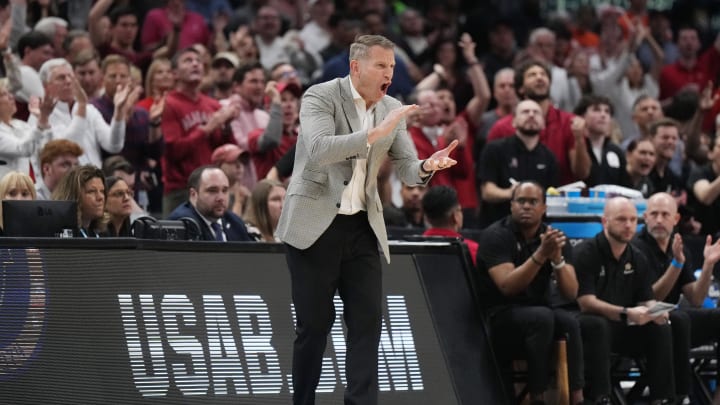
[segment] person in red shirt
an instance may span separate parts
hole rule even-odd
[[[257,128],[249,133],[248,145],[257,175],[257,180],[264,179],[269,171],[286,152],[296,144],[298,132],[299,105],[302,89],[293,82],[277,83],[271,80],[266,86],[266,95],[271,98],[270,115],[270,120],[266,128]]]
[[[436,236],[456,238],[460,238],[468,247],[472,260],[475,265],[477,252],[479,246],[477,242],[469,239],[464,239],[459,232],[463,227],[463,211],[458,200],[458,194],[453,188],[445,186],[436,186],[430,188],[423,197],[422,202],[425,219],[430,226],[423,234],[423,236]]]
[[[153,50],[138,51],[134,48],[139,28],[137,13],[133,8],[123,6],[114,8],[108,15],[110,22],[109,38],[103,35],[102,17],[107,14],[115,0],[99,0],[93,5],[88,18],[89,24],[88,28],[92,42],[102,59],[111,54],[119,54],[128,59],[132,64],[145,71],[153,59]],[[171,55],[177,49],[172,49],[168,51]]]
[[[591,165],[590,157],[585,147],[576,148],[576,139],[583,145],[584,132],[579,123],[572,114],[555,108],[549,95],[551,73],[549,68],[540,61],[528,61],[517,69],[515,73],[515,87],[520,99],[528,99],[536,101],[540,106],[545,118],[545,127],[540,133],[540,142],[553,152],[556,158],[560,173],[560,184],[565,184],[588,177]],[[488,134],[488,143],[498,139],[509,137],[515,135],[515,129],[512,124],[513,116],[505,116],[496,122]]]
[[[239,113],[239,107],[233,102],[221,108],[219,102],[201,93],[199,87],[204,75],[204,69],[198,52],[192,48],[187,48],[180,51],[174,58],[172,63],[177,82],[175,89],[167,94],[161,120],[161,127],[165,142],[165,151],[161,161],[164,182],[163,213],[166,217],[174,208],[183,203],[187,198],[186,186],[188,177],[196,168],[211,163],[211,154],[216,147],[228,143],[235,143],[234,135],[225,125]]]
[[[141,41],[144,50],[154,50],[160,46],[166,39],[172,35],[176,36],[177,46],[180,50],[195,44],[210,45],[212,37],[207,24],[203,16],[197,13],[186,10],[184,0],[167,0],[167,5],[163,8],[157,8],[150,10],[146,16],[143,24],[141,36]]]
[[[720,73],[720,34],[716,39],[714,45],[710,47],[698,57],[698,52],[701,46],[697,29],[691,26],[680,27],[677,33],[677,45],[680,56],[676,62],[665,66],[660,73],[659,84],[661,101],[672,97],[682,89],[688,86],[693,86],[699,92]]]

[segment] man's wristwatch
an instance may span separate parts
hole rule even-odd
[[[620,319],[621,322],[626,323],[627,323],[628,319],[628,311],[627,307],[623,307],[619,315]]]

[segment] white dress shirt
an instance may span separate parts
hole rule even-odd
[[[352,176],[341,197],[341,205],[338,213],[345,215],[352,215],[362,210],[366,210],[365,185],[367,173],[367,158],[361,159],[354,159],[354,167]],[[368,131],[374,126],[375,106],[368,109],[364,100],[357,91],[350,80],[350,85],[357,114],[361,122],[361,129]],[[368,143],[368,155],[370,146]]]

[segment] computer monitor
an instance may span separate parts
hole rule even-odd
[[[4,236],[19,237],[72,237],[78,235],[78,224],[77,203],[73,201],[35,200],[2,200],[3,229]]]

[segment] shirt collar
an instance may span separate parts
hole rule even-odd
[[[356,89],[353,84],[352,79],[349,80],[351,92],[353,99],[354,103],[358,104],[359,102],[363,109],[363,110],[368,111],[368,112],[373,111],[377,103],[376,103],[371,107],[369,111],[368,110],[367,105],[365,101]]]

